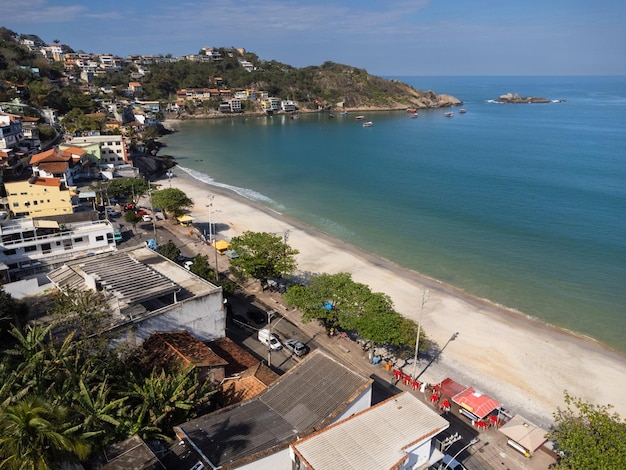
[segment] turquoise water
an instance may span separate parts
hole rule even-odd
[[[177,123],[178,132],[164,139],[168,146],[163,153],[174,155],[180,165],[205,182],[230,188],[357,246],[471,293],[551,323],[595,338],[620,351],[626,352],[626,117],[626,77],[397,77],[419,89],[451,94],[463,100],[468,113],[446,118],[441,110],[420,111],[418,119],[410,119],[402,112],[364,113],[375,125],[366,129],[353,119],[357,112],[331,119],[325,114],[303,115],[297,120],[276,116],[269,118],[235,118]],[[487,102],[507,92],[567,100],[559,104],[505,105]]]

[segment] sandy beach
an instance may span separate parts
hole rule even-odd
[[[626,417],[626,357],[611,351],[593,341],[547,325],[482,299],[474,298],[453,287],[421,275],[328,236],[308,226],[222,188],[206,185],[177,168],[170,184],[185,192],[195,203],[189,213],[205,228],[209,216],[208,195],[213,194],[211,218],[216,227],[217,239],[228,240],[247,231],[264,231],[288,236],[288,244],[298,250],[298,274],[303,277],[318,273],[350,272],[355,281],[369,285],[373,291],[386,293],[393,301],[396,310],[405,316],[421,323],[429,339],[444,349],[436,361],[429,365],[426,358],[421,359],[418,370],[423,371],[420,379],[429,383],[436,383],[448,377],[497,399],[510,413],[518,413],[547,429],[552,421],[552,415],[563,403],[563,391],[596,404],[611,404],[622,417]],[[426,290],[426,301],[422,311],[421,302]],[[449,341],[456,332],[456,339]],[[164,180],[163,187],[170,183]]]

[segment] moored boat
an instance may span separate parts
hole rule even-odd
[[[373,126],[373,122],[369,121],[362,123],[363,128],[364,127],[371,127]]]
[[[465,109],[460,109],[459,112],[460,114],[464,114],[468,111]]]
[[[454,112],[450,111],[448,112],[446,112],[443,114],[447,117],[452,117],[454,116]]]
[[[415,108],[407,108],[406,111],[408,113],[413,114],[417,113],[417,109]]]
[[[356,115],[355,120],[364,120],[365,116],[361,115],[357,116]]]

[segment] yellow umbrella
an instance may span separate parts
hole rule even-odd
[[[216,250],[221,251],[226,251],[229,247],[230,246],[229,242],[228,242],[224,240],[219,240],[214,242],[214,247],[215,245]]]

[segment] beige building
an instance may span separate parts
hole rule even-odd
[[[73,214],[73,198],[78,198],[74,188],[67,187],[59,178],[46,178],[34,176],[27,180],[11,182],[4,182],[8,203],[9,209],[15,217],[29,217],[33,218]]]

